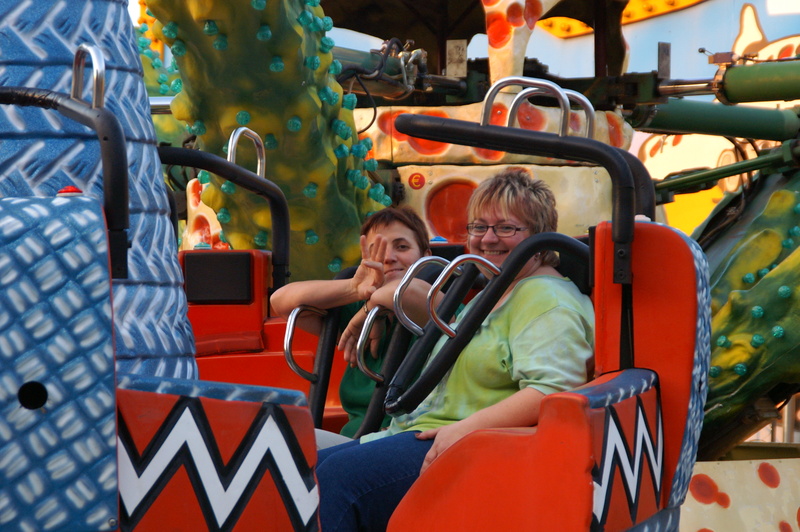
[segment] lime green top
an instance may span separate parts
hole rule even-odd
[[[588,366],[593,356],[594,334],[594,314],[591,301],[568,279],[551,276],[535,276],[519,281],[503,304],[489,314],[444,379],[412,413],[394,418],[387,430],[362,437],[363,442],[406,431],[422,431],[457,422],[478,411],[502,401],[525,387],[531,387],[545,394],[571,389],[587,381]],[[447,339],[444,335],[433,349],[433,359]],[[465,312],[480,300],[480,295],[467,305]],[[458,327],[462,312],[453,327]]]

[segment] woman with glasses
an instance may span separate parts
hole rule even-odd
[[[385,530],[394,509],[416,479],[440,455],[463,436],[478,429],[537,425],[540,401],[548,394],[570,389],[586,382],[593,353],[594,315],[590,299],[555,269],[559,260],[555,253],[547,251],[534,255],[520,271],[443,380],[413,412],[393,419],[388,429],[320,452],[317,470],[320,492],[320,517],[323,531]],[[478,186],[468,204],[469,251],[500,267],[511,251],[530,235],[557,230],[557,214],[553,194],[543,182],[533,179],[523,168],[510,168]],[[471,301],[460,315],[464,316],[472,305],[480,304],[480,295]],[[433,349],[432,360],[445,340],[444,336]]]

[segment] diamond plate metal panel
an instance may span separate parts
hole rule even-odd
[[[105,226],[98,202],[86,197],[0,199],[0,530],[110,530],[116,528],[118,515],[113,345],[109,277]]]
[[[196,379],[197,371],[193,356],[194,347],[176,254],[177,245],[169,219],[169,208],[157,153],[155,132],[149,114],[149,104],[141,74],[142,68],[125,0],[0,0],[0,85],[34,87],[69,93],[71,89],[73,52],[83,43],[94,44],[101,49],[106,62],[105,106],[120,119],[126,139],[130,181],[131,247],[129,252],[130,279],[114,283],[114,305],[118,372]],[[92,131],[49,110],[0,106],[0,196],[54,196],[63,186],[74,185],[93,197],[100,198],[102,193],[101,169],[98,144]],[[91,101],[91,62],[86,61],[83,100]]]

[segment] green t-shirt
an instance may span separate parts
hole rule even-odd
[[[357,368],[347,366],[340,383],[339,394],[342,405],[348,415],[349,419],[340,432],[343,435],[352,438],[362,423],[375,388],[375,382],[365,375]],[[368,352],[365,358],[366,364],[374,373],[380,373],[385,354],[388,348],[388,343],[395,326],[396,320],[393,320],[391,325],[384,334],[380,341],[377,359],[372,357]],[[341,312],[340,327],[342,331],[357,312],[362,312],[364,301],[344,305]],[[387,427],[391,419],[386,415],[382,424],[382,428]]]
[[[570,280],[553,276],[535,276],[520,281],[503,304],[489,314],[446,376],[412,413],[394,418],[387,430],[362,437],[363,442],[406,431],[422,431],[457,422],[478,411],[502,401],[525,387],[532,387],[545,394],[571,389],[585,383],[588,377],[587,365],[593,356],[594,332],[594,314],[591,302]],[[446,339],[443,335],[432,352],[438,353]],[[467,305],[465,312],[480,300],[480,295]],[[458,326],[462,312],[453,327]]]

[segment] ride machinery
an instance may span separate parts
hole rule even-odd
[[[392,310],[405,326],[396,328],[381,373],[370,372],[362,362],[366,334],[359,342],[360,365],[377,384],[360,434],[377,430],[384,415],[410,412],[438,383],[520,268],[541,249],[559,251],[562,271],[591,297],[597,313],[593,380],[577,389],[550,395],[543,401],[538,427],[476,431],[460,440],[419,478],[393,515],[388,529],[477,530],[677,530],[696,456],[717,457],[766,422],[766,414],[797,389],[791,374],[771,369],[791,351],[795,252],[780,228],[793,232],[797,213],[795,116],[772,110],[748,110],[683,102],[677,96],[710,92],[732,103],[758,99],[763,76],[795,80],[798,63],[726,64],[712,81],[675,81],[661,73],[621,74],[619,15],[624,2],[529,2],[505,13],[508,31],[567,11],[596,30],[598,76],[592,79],[559,79],[529,70],[478,84],[428,73],[423,57],[388,43],[376,67],[365,67],[377,54],[337,49],[324,37],[330,23],[316,2],[150,2],[154,14],[164,17],[182,5],[198,26],[164,20],[155,25],[178,58],[188,56],[180,78],[187,92],[172,108],[206,150],[159,145],[149,110],[137,44],[122,0],[0,4],[0,284],[0,528],[11,530],[319,530],[314,428],[338,429],[346,419],[335,391],[344,367],[335,350],[340,310],[297,309],[287,321],[270,315],[269,298],[307,258],[302,251],[324,239],[323,260],[305,270],[352,274],[352,245],[320,230],[339,211],[343,235],[352,235],[365,214],[399,198],[367,154],[373,145],[354,132],[355,93],[344,94],[335,76],[348,68],[364,94],[378,89],[434,99],[445,93],[480,109],[481,120],[456,119],[446,112],[392,116],[391,131],[422,146],[459,145],[493,161],[556,160],[603,170],[598,175],[609,184],[610,220],[593,223],[588,235],[538,234],[523,242],[487,280],[458,244],[412,267],[397,293],[417,274],[433,280],[430,298],[455,278],[425,328],[413,327],[399,304]],[[722,206],[698,241],[655,221],[658,201],[742,170],[744,166],[681,176],[654,184],[642,163],[613,142],[616,115],[648,130],[698,132],[773,139],[783,144],[747,163],[747,170],[766,173],[738,196],[756,204],[754,190],[778,189],[743,240],[725,239],[745,217]],[[271,74],[282,74],[277,93],[300,93],[300,100],[278,98],[269,117],[191,98],[206,95],[200,58],[236,46],[238,29],[252,27],[257,41],[266,43]],[[180,224],[163,176],[180,166],[214,175],[204,196],[230,234],[220,246],[177,251]],[[520,113],[555,99],[559,106],[542,112],[559,117],[551,132],[521,126]],[[319,340],[293,328],[303,311],[325,314]],[[447,324],[455,309],[482,283],[481,300],[453,331]],[[261,97],[262,88],[245,84],[230,88],[231,98]],[[243,152],[256,173],[234,163],[242,137],[254,141]],[[309,167],[316,173],[291,185],[273,183],[283,172],[295,177]],[[426,364],[431,348],[442,335],[449,336],[438,356]],[[796,97],[789,82],[768,98]],[[241,201],[253,208],[251,219],[237,221]],[[572,103],[582,108],[577,128],[570,128]],[[757,316],[751,300],[774,302]],[[506,105],[502,124],[494,116],[500,100]],[[256,133],[252,127],[262,119],[273,129]],[[598,114],[603,134],[591,135]],[[376,307],[368,316],[368,325],[384,310]],[[759,332],[767,319],[771,336]]]

